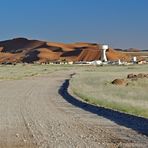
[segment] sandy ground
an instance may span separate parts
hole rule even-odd
[[[104,147],[102,148],[131,147],[148,147],[148,137],[137,132],[133,130],[117,124],[110,120],[97,115],[86,111],[69,103],[60,95],[58,91],[64,80],[68,78],[72,71],[58,72],[50,74],[47,76],[34,77],[22,80],[2,81],[0,83],[0,148],[39,148],[37,147],[46,148],[53,148],[57,147],[62,148],[72,148],[70,147],[79,148],[99,148]]]

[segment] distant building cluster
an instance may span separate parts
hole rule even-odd
[[[134,56],[132,57],[130,62],[124,61],[120,59],[116,60],[109,61],[107,58],[106,53],[106,52],[109,48],[109,46],[107,45],[101,45],[101,56],[98,60],[90,61],[68,61],[65,59],[58,60],[52,61],[47,61],[43,62],[39,61],[35,61],[32,63],[37,64],[68,64],[70,65],[74,64],[81,65],[101,65],[99,66],[104,65],[124,65],[139,64],[148,64],[148,60],[146,61],[147,60],[142,60],[138,61],[136,56]],[[8,65],[16,65],[16,63],[14,62],[5,62],[1,64]],[[26,64],[28,63],[24,63],[22,64]]]
[[[39,63],[42,64],[68,64],[73,65],[71,64],[84,65],[101,65],[99,66],[104,65],[124,65],[139,64],[147,64],[148,62],[148,61],[142,60],[138,61],[136,56],[134,56],[132,57],[130,62],[125,61],[121,61],[120,59],[112,61],[110,61],[107,59],[106,52],[109,48],[109,46],[107,45],[102,45],[101,52],[101,56],[100,60],[98,59],[99,60],[89,61],[69,61],[63,60],[59,61],[61,60],[55,61],[45,62]],[[37,63],[36,61],[35,63]]]

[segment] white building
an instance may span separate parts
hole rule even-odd
[[[87,64],[94,65],[101,65],[102,63],[102,61],[100,60],[94,60],[96,61],[87,62]]]

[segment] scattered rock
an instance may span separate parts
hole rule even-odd
[[[127,76],[127,79],[116,79],[112,81],[112,84],[117,85],[123,85],[124,86],[128,85],[128,82],[129,80],[133,81],[137,81],[139,79],[148,78],[148,74],[140,73],[136,75],[137,74],[130,73],[132,74],[128,74]]]
[[[148,74],[139,73],[137,76],[139,78],[148,78]]]
[[[144,78],[146,75],[147,74],[139,73],[137,76],[137,78]]]
[[[148,74],[140,73],[139,74],[135,75],[137,74],[129,74],[127,75],[127,79],[133,79],[144,78],[148,78]]]
[[[19,137],[19,134],[17,132],[16,137]]]
[[[127,79],[137,78],[137,75],[133,74],[128,74],[127,77]]]
[[[25,139],[23,139],[24,143],[26,143],[28,141]]]
[[[112,84],[116,85],[120,85],[124,86],[128,85],[127,81],[124,79],[116,79],[112,81]]]

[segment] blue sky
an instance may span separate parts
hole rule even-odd
[[[26,37],[32,39],[37,39],[50,41],[63,42],[69,43],[70,42],[91,42],[104,43],[108,44],[112,47],[117,48],[128,48],[132,47],[144,49],[148,49],[148,0],[1,0],[0,17],[0,40],[4,40],[13,38],[18,37]]]

